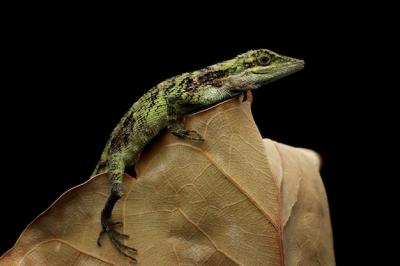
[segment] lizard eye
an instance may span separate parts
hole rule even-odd
[[[259,61],[260,65],[266,66],[270,64],[271,60],[272,59],[268,56],[266,55],[262,55],[264,56],[260,56],[258,59],[258,63]]]

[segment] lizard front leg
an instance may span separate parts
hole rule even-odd
[[[183,123],[179,122],[170,122],[170,123],[167,128],[169,132],[176,136],[181,138],[185,138],[194,141],[204,141],[204,138],[196,131],[192,130],[188,130],[185,128]]]
[[[241,93],[231,93],[229,90],[209,85],[201,86],[192,91],[179,94],[174,94],[167,97],[167,106],[168,124],[167,129],[173,134],[179,137],[186,138],[196,141],[204,141],[203,137],[195,131],[186,129],[180,120],[183,118],[181,114],[186,114],[192,111],[206,108],[227,99],[232,98]],[[246,94],[243,99],[247,100]]]
[[[101,220],[102,230],[99,235],[97,242],[98,245],[101,246],[100,240],[103,235],[106,234],[108,235],[114,247],[123,255],[129,258],[136,263],[136,259],[128,253],[137,253],[136,249],[127,246],[121,242],[120,238],[129,238],[129,236],[121,233],[115,230],[115,226],[122,224],[121,222],[113,222],[111,218],[112,212],[114,207],[116,203],[123,195],[122,184],[125,164],[121,156],[115,155],[110,158],[109,165],[110,173],[110,177],[112,185],[111,189],[111,193],[106,203],[104,208],[101,213]]]
[[[179,114],[181,113],[185,113],[180,111],[180,110],[185,102],[185,100],[180,97],[176,96],[169,96],[167,99],[167,109],[168,121],[167,130],[174,135],[181,138],[185,138],[194,141],[204,141],[203,137],[197,132],[193,130],[187,130],[181,120],[184,117]]]

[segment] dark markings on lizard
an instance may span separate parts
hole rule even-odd
[[[195,88],[193,78],[191,76],[187,76],[189,77],[186,77],[181,81],[179,85],[187,89],[187,91],[191,91]]]
[[[213,80],[227,76],[229,74],[229,70],[216,70],[218,71],[213,71],[205,72],[200,76],[198,78],[198,82],[202,84],[203,83],[205,83],[213,81]]]
[[[130,136],[132,133],[133,127],[135,123],[134,112],[131,111],[123,120],[122,123],[122,127],[118,128],[118,131],[111,140],[111,147],[110,147],[112,151],[117,151],[121,149],[121,147],[125,146],[129,144]]]
[[[132,127],[134,124],[135,123],[134,114],[132,111],[125,119],[125,121],[123,123],[123,128],[125,128],[125,129],[129,127]]]

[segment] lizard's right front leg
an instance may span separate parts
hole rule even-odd
[[[101,213],[101,220],[102,230],[99,235],[97,242],[98,245],[101,246],[100,240],[103,235],[106,234],[108,235],[113,245],[120,253],[129,258],[136,263],[136,259],[128,253],[137,253],[136,249],[127,246],[121,242],[120,238],[129,238],[129,236],[121,233],[115,230],[115,226],[123,224],[120,222],[113,222],[111,218],[112,212],[115,205],[118,200],[123,196],[122,185],[124,171],[125,165],[122,158],[117,158],[120,156],[115,156],[110,159],[109,165],[110,173],[110,177],[112,185],[111,189],[111,193],[106,203],[104,208]]]

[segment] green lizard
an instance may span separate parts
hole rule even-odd
[[[125,168],[134,165],[145,146],[161,131],[166,128],[169,132],[180,138],[184,138],[194,141],[204,141],[203,137],[195,131],[186,129],[182,121],[183,116],[214,105],[222,101],[245,94],[243,100],[246,100],[247,91],[255,89],[302,69],[304,65],[304,61],[283,56],[266,49],[259,49],[246,52],[234,58],[208,67],[201,70],[182,74],[164,81],[152,88],[137,101],[123,117],[112,133],[93,175],[108,172],[111,180],[111,193],[101,214],[102,231],[99,236],[97,243],[101,247],[100,240],[102,235],[106,233],[117,250],[125,256],[136,262],[136,260],[132,255],[136,250],[123,244],[119,239],[129,237],[115,230],[116,223],[111,221],[111,215],[115,204],[123,195],[122,185]]]

